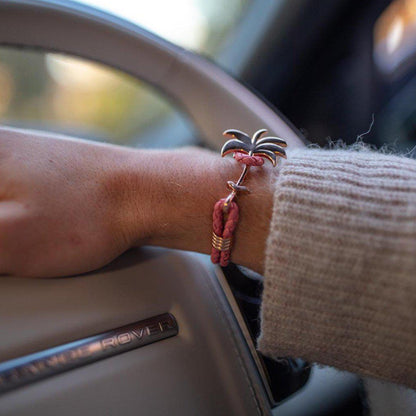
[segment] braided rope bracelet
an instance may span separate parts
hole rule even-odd
[[[239,192],[250,192],[247,187],[242,185],[251,166],[262,166],[265,158],[269,160],[273,166],[277,166],[277,157],[281,157],[286,158],[286,154],[284,149],[287,145],[286,141],[276,137],[260,137],[268,131],[264,129],[258,130],[251,138],[245,133],[241,131],[233,129],[225,130],[223,135],[230,139],[224,145],[221,150],[221,156],[223,157],[231,153],[236,161],[244,165],[243,170],[237,182],[228,181],[227,185],[231,192],[226,198],[223,198],[216,202],[213,212],[213,223],[212,244],[211,261],[216,264],[218,263],[223,267],[227,266],[230,260],[232,244],[233,234],[237,226],[239,217],[239,209],[235,200]]]

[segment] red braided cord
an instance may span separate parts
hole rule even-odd
[[[225,239],[232,238],[234,231],[237,225],[239,216],[239,212],[238,205],[234,201],[230,203],[228,210],[228,214],[226,219],[224,223],[224,211],[223,209],[225,201],[225,198],[221,199],[215,204],[213,214],[213,231],[218,237],[227,238]],[[228,265],[231,253],[230,250],[222,251],[217,250],[216,248],[212,247],[211,260],[214,264],[219,263],[223,267]]]
[[[264,159],[260,156],[251,156],[242,152],[235,152],[233,155],[234,159],[238,162],[244,164],[248,166],[262,166],[264,163]]]
[[[216,235],[221,236],[222,236],[223,226],[223,210],[222,208],[224,203],[224,199],[220,199],[222,200],[217,201],[214,207],[213,214],[213,231]],[[219,263],[220,261],[220,256],[221,252],[213,247],[212,246],[211,257],[211,261],[215,264]]]
[[[225,224],[222,237],[227,239],[233,237],[234,230],[235,230],[238,223],[239,215],[239,210],[238,206],[236,202],[232,202],[228,213],[228,217]],[[223,267],[227,266],[229,262],[231,254],[231,250],[221,251],[221,258],[220,265]]]

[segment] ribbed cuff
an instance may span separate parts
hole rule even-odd
[[[276,186],[272,221],[267,245],[262,313],[262,332],[257,344],[262,352],[273,357],[293,356],[361,374],[385,379],[416,388],[416,161],[407,158],[362,151],[307,149],[293,152],[281,169]]]

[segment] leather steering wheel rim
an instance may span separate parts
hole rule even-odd
[[[223,142],[222,133],[227,128],[237,128],[251,133],[260,128],[266,128],[271,133],[284,138],[289,141],[291,148],[303,145],[301,135],[260,98],[214,64],[197,55],[172,44],[128,22],[101,11],[69,1],[62,2],[51,0],[2,0],[0,4],[0,45],[33,48],[73,55],[99,62],[127,73],[152,84],[180,105],[193,121],[202,138],[216,148]]]

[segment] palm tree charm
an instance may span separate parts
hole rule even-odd
[[[223,136],[231,138],[224,145],[221,150],[221,156],[223,157],[230,153],[234,153],[234,157],[242,155],[248,155],[239,159],[245,166],[241,175],[236,183],[229,181],[228,186],[232,191],[225,201],[224,208],[227,208],[229,204],[237,194],[238,191],[249,191],[242,184],[249,170],[250,166],[259,166],[263,164],[262,158],[269,160],[276,167],[278,157],[286,158],[286,153],[284,149],[287,145],[285,140],[275,137],[260,137],[268,131],[264,129],[258,130],[251,139],[246,133],[234,129],[224,130]]]
[[[286,154],[283,148],[287,147],[286,141],[276,137],[265,137],[261,139],[259,138],[268,131],[265,129],[261,129],[256,132],[251,139],[247,134],[238,130],[230,129],[223,132],[224,137],[230,137],[231,139],[226,142],[222,148],[221,153],[223,157],[228,154],[233,152],[234,153],[239,152],[247,154],[250,156],[258,156],[266,158],[275,166],[277,162],[277,155],[286,159]]]

